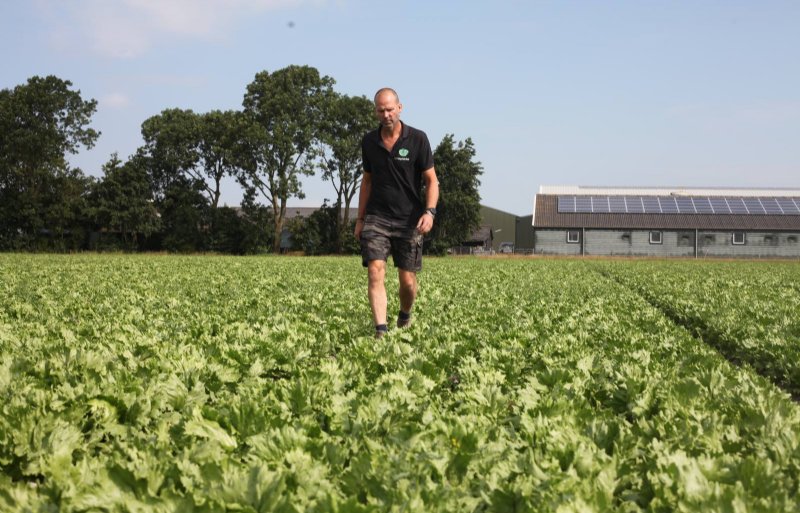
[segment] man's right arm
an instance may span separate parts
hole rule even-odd
[[[358,216],[357,217],[354,234],[356,239],[360,241],[360,237],[364,224],[364,220],[366,213],[366,209],[371,191],[371,173],[365,171],[362,173],[362,177],[359,194]]]

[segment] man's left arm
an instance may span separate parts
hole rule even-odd
[[[439,194],[439,186],[434,167],[432,167],[423,172],[422,177],[425,184],[426,193],[425,204],[426,209],[435,208],[438,202]],[[431,231],[434,221],[434,216],[426,210],[420,218],[417,224],[417,228],[420,233],[425,234]]]

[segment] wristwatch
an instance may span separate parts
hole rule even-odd
[[[424,211],[429,214],[433,217],[435,217],[437,212],[437,209],[435,208],[428,208]]]

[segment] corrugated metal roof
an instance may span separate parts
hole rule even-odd
[[[783,230],[800,231],[800,215],[749,215],[713,214],[648,214],[596,213],[559,213],[557,209],[557,195],[537,194],[536,209],[533,224],[534,228],[597,228],[620,229],[694,229],[715,230]]]
[[[793,196],[800,196],[800,189],[786,188],[739,188],[717,187],[616,187],[594,186],[556,185],[542,185],[539,189],[539,194],[556,195],[674,195],[709,196],[772,196],[776,197]]]

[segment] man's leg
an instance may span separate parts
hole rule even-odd
[[[401,310],[407,313],[410,313],[416,297],[417,291],[417,286],[416,273],[414,272],[401,269],[398,269],[400,289],[399,288],[400,304]]]
[[[410,325],[410,316],[417,293],[417,287],[416,272],[398,269],[400,306],[401,311],[398,320],[398,327],[404,327]]]
[[[386,325],[387,299],[386,291],[384,282],[385,276],[386,262],[383,260],[370,260],[368,263],[368,296],[373,316],[375,326]]]

